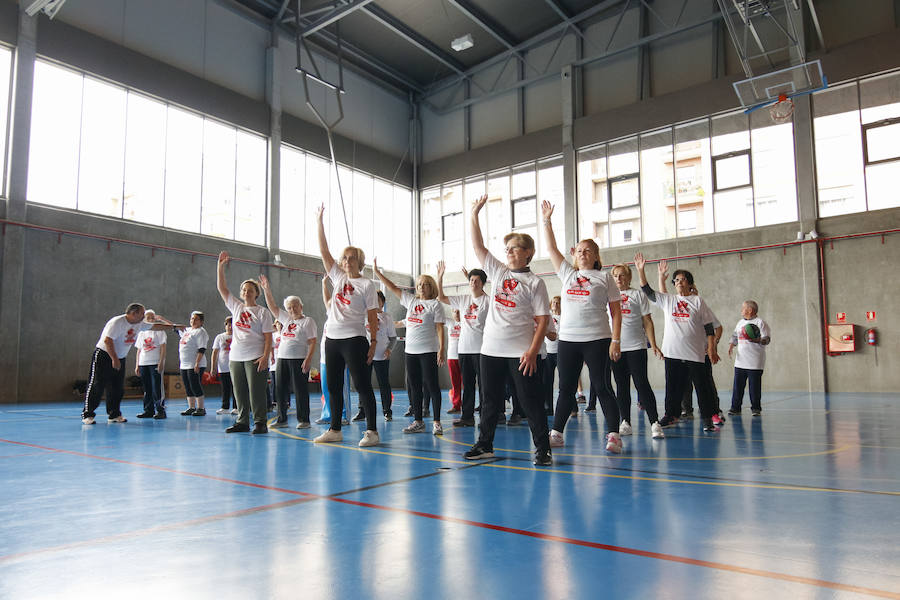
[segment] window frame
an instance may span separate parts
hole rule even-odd
[[[888,126],[900,124],[900,117],[895,117],[861,125],[862,135],[862,148],[863,152],[864,168],[870,166],[883,164],[900,161],[900,149],[898,149],[897,154],[893,157],[872,161],[869,160],[868,139],[868,134],[870,130],[877,129]]]
[[[729,152],[717,155],[713,155],[709,158],[712,165],[713,193],[732,191],[749,187],[753,188],[753,162],[752,160],[751,147],[743,150]],[[722,188],[719,187],[718,174],[718,161],[738,157],[740,156],[746,156],[748,169],[748,183]]]

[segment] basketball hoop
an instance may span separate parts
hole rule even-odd
[[[787,122],[791,119],[794,108],[794,102],[784,94],[780,94],[777,101],[769,107],[769,110],[772,121],[777,124],[782,124]]]

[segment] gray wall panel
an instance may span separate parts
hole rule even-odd
[[[423,161],[432,161],[444,157],[462,152],[464,148],[464,111],[454,111],[444,116],[438,115],[427,108],[422,108],[421,115],[423,137],[427,142],[423,151]]]
[[[558,75],[527,87],[525,91],[525,131],[528,133],[542,130],[552,126],[562,126],[562,78]]]
[[[471,148],[480,148],[518,135],[517,102],[518,94],[514,91],[477,104],[471,107]]]
[[[18,37],[18,7],[16,2],[9,0],[0,0],[0,41],[7,43],[11,45],[15,45]]]
[[[688,31],[652,44],[649,48],[649,55],[651,75],[651,85],[650,92],[655,96],[664,94],[694,86],[711,80],[713,71],[713,55],[711,51],[713,44],[713,25]]]
[[[208,31],[205,0],[161,0],[157,2],[143,1],[122,3],[126,6],[123,35],[121,39],[109,38],[118,43],[200,77],[206,77],[205,53]],[[77,7],[71,3],[66,9],[75,12]],[[65,11],[61,11],[60,16],[67,19]],[[116,3],[104,2],[103,5],[115,5]]]
[[[207,7],[206,32],[206,41],[204,47],[204,78],[259,101],[265,101],[266,69],[266,50],[271,36],[268,30],[253,23],[215,2],[208,2]]]

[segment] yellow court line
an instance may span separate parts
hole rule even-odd
[[[490,468],[525,471],[532,473],[553,473],[611,479],[618,479],[642,481],[661,483],[679,483],[683,484],[722,487],[765,489],[811,492],[852,493],[859,494],[868,493],[867,491],[857,490],[808,487],[785,485],[711,481],[700,481],[615,474],[574,471],[557,469],[528,467],[500,464],[491,462],[481,463],[474,461],[465,461],[435,458],[381,451],[370,448],[362,448],[340,444],[330,443],[318,445],[375,454],[450,464],[465,465],[479,465],[485,468]],[[312,440],[284,432],[278,429],[272,431],[288,438],[314,443]],[[900,496],[900,492],[875,491],[879,494]]]
[[[608,454],[604,455],[592,454],[574,454],[553,452],[553,456],[580,458],[602,458],[624,460],[636,460],[679,461],[734,461],[780,459],[819,456],[832,454],[844,451],[852,447],[851,443],[837,448],[818,452],[780,455],[768,455],[741,457],[687,457],[683,458],[671,457],[620,455]],[[496,451],[531,454],[530,450],[495,448]],[[466,446],[472,445],[470,443],[444,438],[445,442]]]

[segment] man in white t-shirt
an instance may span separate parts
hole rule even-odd
[[[442,260],[438,262],[438,300],[460,312],[460,333],[458,350],[462,392],[460,411],[460,418],[453,421],[454,427],[470,427],[475,425],[474,417],[475,407],[475,390],[477,384],[480,404],[483,399],[480,370],[480,355],[485,323],[490,306],[490,297],[484,292],[484,286],[487,280],[487,275],[482,269],[461,270],[468,281],[470,294],[446,296],[443,290],[443,276],[446,268]]]
[[[746,300],[741,307],[742,318],[736,326],[729,345],[728,354],[730,358],[736,345],[738,352],[735,362],[731,407],[728,412],[732,415],[740,415],[745,387],[748,381],[752,416],[761,416],[761,380],[766,358],[766,346],[771,342],[769,325],[758,316],[758,304],[752,300]],[[759,332],[755,337],[751,337],[750,332]]]
[[[93,353],[81,420],[86,426],[95,424],[96,409],[105,390],[108,423],[124,423],[128,421],[121,415],[120,406],[124,388],[125,360],[130,349],[137,339],[137,335],[142,331],[151,330],[171,329],[171,323],[158,316],[156,323],[145,322],[145,307],[137,302],[128,305],[125,313],[109,319],[104,327]]]

